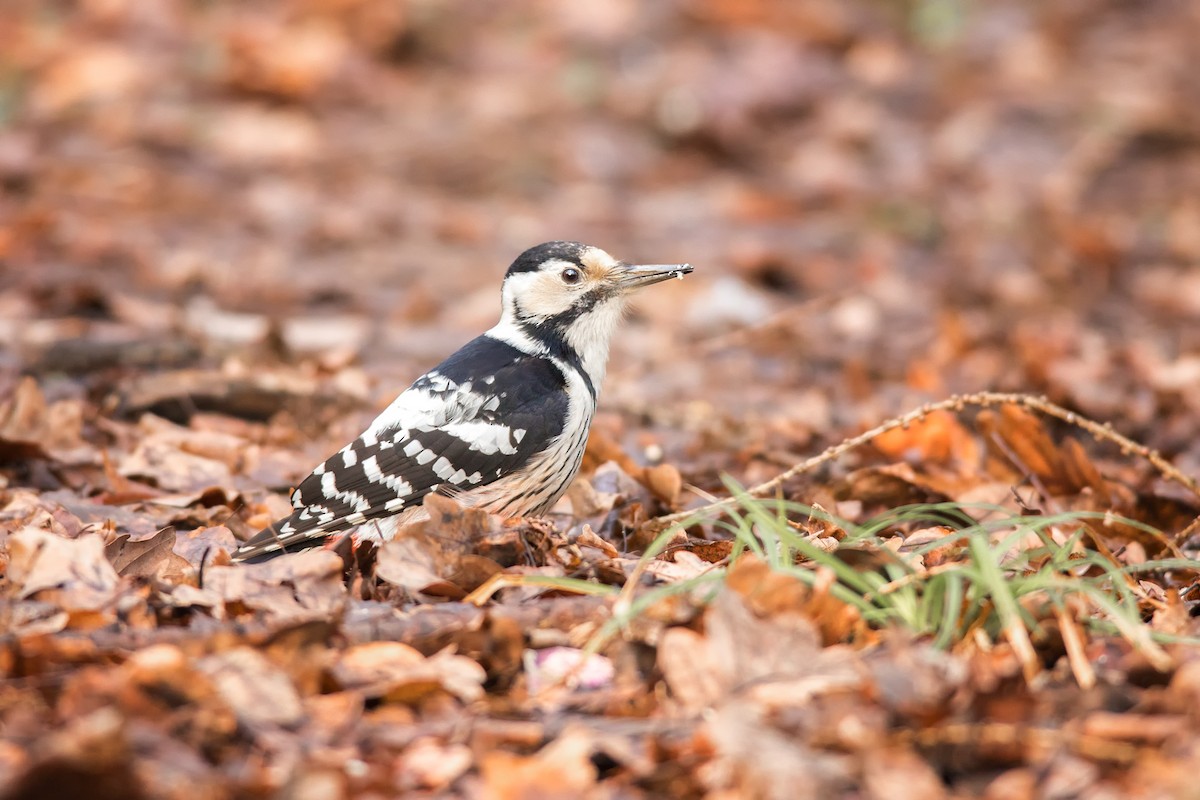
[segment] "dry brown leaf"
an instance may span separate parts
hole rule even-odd
[[[313,549],[287,555],[259,564],[224,566],[211,564],[204,571],[204,590],[206,599],[211,592],[221,599],[227,610],[236,611],[242,607],[261,613],[264,617],[277,621],[296,621],[310,619],[327,619],[341,610],[347,599],[347,590],[342,578],[343,562],[339,556],[328,550]]]
[[[862,468],[846,476],[835,488],[835,495],[838,500],[854,499],[869,504],[877,504],[893,508],[907,504],[944,502],[956,494],[956,487],[927,474],[919,473],[908,463],[896,463],[884,466]]]
[[[1191,726],[1188,718],[1182,714],[1163,714],[1153,715],[1128,712],[1120,713],[1101,711],[1094,711],[1085,717],[1082,723],[1082,730],[1086,734],[1103,738],[1143,743],[1159,746],[1168,741],[1176,740]]]
[[[671,507],[677,507],[682,489],[682,478],[677,468],[669,464],[660,464],[645,469],[643,482],[655,496]]]
[[[242,723],[254,729],[293,728],[302,723],[306,715],[299,694],[287,674],[269,661],[257,650],[247,647],[239,647],[198,660],[197,666],[212,683],[223,700],[233,711]]]
[[[354,646],[345,650],[329,672],[341,687],[363,689],[387,682],[410,667],[423,663],[426,657],[414,648],[398,642],[374,642]]]
[[[0,459],[51,458],[67,463],[94,462],[98,460],[94,451],[82,438],[83,406],[79,400],[62,400],[48,405],[40,388],[33,378],[25,377],[18,382],[12,394],[0,401]]]
[[[961,469],[974,469],[978,460],[979,449],[974,436],[965,428],[956,416],[948,412],[940,411],[928,415],[904,428],[897,428],[875,437],[872,444],[886,456],[892,459],[920,463],[948,464],[955,461]]]
[[[45,114],[57,114],[76,104],[87,102],[110,101],[125,97],[139,90],[154,71],[133,51],[115,45],[97,43],[83,45],[55,63],[43,73],[35,86],[30,101],[33,107]]]
[[[480,797],[489,800],[536,800],[553,797],[583,797],[595,784],[599,774],[591,758],[594,747],[593,736],[579,726],[571,726],[533,756],[524,757],[498,750],[485,753],[480,760],[481,780]]]
[[[314,21],[307,24],[268,24],[263,18],[249,17],[244,24],[228,31],[228,81],[237,88],[277,95],[290,99],[307,98],[326,84],[342,62],[348,50],[348,44],[338,28]]]
[[[1040,782],[1039,777],[1030,769],[1011,769],[1002,773],[989,783],[985,789],[984,800],[1036,800],[1039,796],[1038,789]]]
[[[341,688],[357,690],[372,698],[383,697],[392,702],[415,702],[438,690],[444,691],[465,702],[471,702],[483,696],[482,685],[487,677],[486,672],[474,660],[443,651],[427,658],[415,649],[397,642],[376,642],[349,647],[330,669],[330,675]]]
[[[997,455],[1013,464],[1020,473],[1030,473],[1044,481],[1056,482],[1062,475],[1062,458],[1056,446],[1039,418],[1030,411],[1013,405],[1004,405],[996,412],[988,410],[981,411],[977,417],[976,423],[983,434],[990,450],[999,451]]]
[[[127,535],[120,535],[105,547],[105,553],[119,575],[140,576],[152,577],[165,567],[171,557],[180,558],[172,553],[176,542],[176,532],[170,527],[163,529],[150,539],[135,542]]]
[[[41,502],[50,506],[57,505],[78,519],[84,528],[91,530],[113,531],[128,538],[129,542],[138,542],[153,538],[168,524],[170,513],[138,503],[131,505],[111,505],[100,501],[107,498],[85,499],[68,490],[55,491],[41,494]]]
[[[1097,500],[1103,507],[1110,507],[1112,500],[1108,485],[1080,443],[1075,438],[1069,437],[1063,442],[1061,453],[1063,457],[1064,479],[1069,486],[1077,490],[1089,487],[1095,492]]]
[[[713,747],[712,762],[716,769],[708,770],[704,776],[712,789],[725,789],[727,798],[750,797],[774,800],[816,800],[843,795],[856,783],[854,763],[848,754],[812,747],[793,732],[778,730],[753,702],[725,702],[706,721],[705,729]],[[868,732],[851,720],[860,736]]]
[[[686,713],[695,714],[715,705],[724,695],[725,687],[719,679],[706,638],[701,634],[684,627],[671,627],[664,632],[657,648],[657,665],[662,672],[675,700],[680,703]]]
[[[411,590],[459,600],[502,569],[498,564],[473,552],[481,539],[500,530],[500,524],[483,510],[462,507],[457,502],[439,495],[430,495],[424,500],[430,519],[404,527],[394,538],[379,549],[376,562],[376,575],[389,583]]]
[[[474,763],[474,755],[469,747],[461,744],[449,744],[428,737],[418,739],[408,746],[401,755],[396,766],[397,780],[401,789],[418,789],[430,791],[444,790],[452,783],[467,772]]]
[[[684,581],[696,578],[711,571],[712,565],[687,550],[675,550],[669,560],[663,559],[654,559],[647,562],[643,568],[645,572],[664,582],[670,583]],[[636,570],[636,565],[641,560],[627,559],[622,559],[622,565],[628,575],[632,575],[632,568]]]
[[[948,796],[941,778],[926,761],[909,749],[881,748],[873,751],[865,761],[864,785],[868,796],[874,800],[937,800]]]
[[[187,452],[183,441],[174,435],[152,434],[141,439],[133,452],[121,460],[118,469],[121,475],[145,480],[168,492],[185,493],[202,492],[214,487],[221,488],[229,498],[237,494],[232,485],[232,473],[228,466],[220,461]]]
[[[207,563],[230,565],[230,554],[237,548],[238,542],[232,532],[225,525],[200,528],[185,532],[177,533],[173,551],[184,559],[194,568],[198,568]]]
[[[799,615],[816,624],[822,643],[831,644],[846,641],[853,635],[861,641],[866,633],[861,617],[857,609],[832,595],[830,589],[833,583],[833,575],[826,570],[818,571],[818,578],[811,587],[793,576],[774,570],[755,557],[739,559],[727,575],[726,586],[740,594],[749,608],[759,615]],[[844,560],[863,552],[851,549],[842,549],[838,555]]]
[[[822,648],[818,631],[808,616],[811,591],[795,577],[771,572],[751,557],[744,557],[748,566],[731,570],[728,583],[705,612],[703,642],[689,634],[671,634],[670,643],[679,650],[666,651],[666,639],[660,648],[659,665],[673,694],[691,707],[733,694],[747,693],[756,700],[756,707],[769,708],[777,706],[802,707],[821,695],[862,689],[865,682],[865,669],[849,651]]]
[[[119,592],[119,577],[105,556],[103,536],[87,533],[72,541],[38,529],[27,527],[9,536],[7,541],[9,559],[7,577],[16,598],[50,599],[69,613],[96,612],[116,613],[111,607]]]

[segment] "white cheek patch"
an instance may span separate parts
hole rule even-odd
[[[515,296],[520,307],[527,315],[546,318],[560,314],[568,310],[577,298],[579,290],[563,283],[559,271],[540,271],[529,275],[534,278],[519,289]]]

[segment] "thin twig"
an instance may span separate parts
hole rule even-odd
[[[1179,484],[1200,497],[1200,486],[1197,481],[1181,472],[1156,451],[1113,430],[1111,423],[1100,423],[1049,401],[1043,397],[1013,393],[979,392],[953,396],[941,401],[924,405],[831,447],[819,454],[800,462],[773,478],[747,490],[750,496],[762,496],[778,490],[785,482],[827,463],[889,431],[906,427],[937,411],[961,412],[967,406],[986,407],[1008,404],[1022,406],[1059,419],[1084,430],[1097,439],[1113,442],[1126,454],[1135,454],[1147,460],[1164,477]],[[726,513],[737,503],[737,498],[728,498],[699,508],[668,515],[649,521],[655,531],[697,516],[715,512]]]

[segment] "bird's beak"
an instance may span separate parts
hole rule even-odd
[[[624,290],[630,290],[650,285],[673,278],[682,279],[684,275],[693,272],[693,267],[689,264],[627,265],[622,265],[623,269],[618,275],[618,284]]]

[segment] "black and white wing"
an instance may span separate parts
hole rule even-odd
[[[318,543],[326,534],[371,522],[420,506],[426,494],[468,492],[521,469],[563,430],[569,408],[564,375],[549,359],[530,355],[487,335],[478,337],[409,387],[357,438],[314,469],[290,496],[295,513],[254,535],[235,555],[236,560],[252,562]]]

